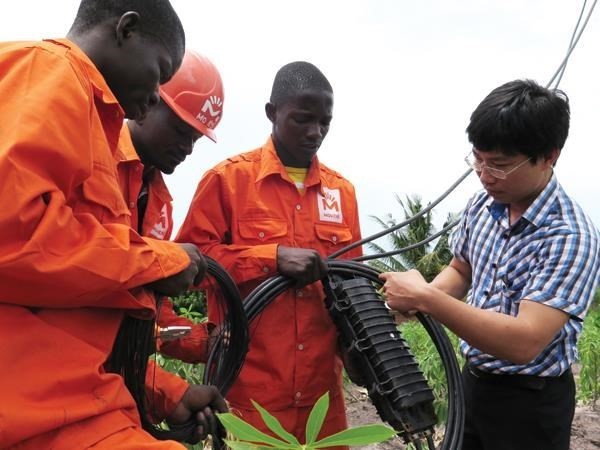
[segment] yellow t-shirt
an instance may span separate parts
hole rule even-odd
[[[305,189],[304,182],[307,176],[308,168],[301,168],[291,167],[285,166],[286,171],[291,179],[295,184],[300,194],[304,195]]]

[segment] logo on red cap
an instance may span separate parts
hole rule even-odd
[[[204,124],[209,128],[214,129],[220,120],[221,110],[223,103],[221,98],[217,96],[210,96],[205,102],[201,109],[200,113],[195,118]]]

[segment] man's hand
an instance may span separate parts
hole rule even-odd
[[[182,243],[178,244],[187,254],[190,259],[190,263],[186,269],[176,274],[166,278],[152,282],[147,284],[146,287],[162,295],[171,296],[176,296],[185,292],[193,285],[198,285],[204,277],[207,269],[207,262],[196,246],[189,243]]]
[[[296,280],[296,287],[300,288],[323,278],[327,272],[327,266],[316,250],[278,246],[277,253],[277,269],[282,275],[287,276]]]
[[[228,347],[230,344],[230,332],[223,329],[223,324],[219,324],[221,325],[209,327],[208,341],[207,350],[209,356],[218,339],[221,335],[221,343],[224,347]]]
[[[383,290],[383,296],[390,308],[408,317],[420,310],[420,304],[424,294],[424,290],[428,287],[428,283],[418,271],[413,269],[406,272],[387,272],[380,275],[379,278],[384,281]]]
[[[218,420],[214,413],[224,413],[229,411],[225,401],[218,390],[215,386],[197,385],[190,385],[181,400],[172,414],[167,418],[167,422],[171,424],[182,424],[186,422],[194,415],[197,425],[191,444],[206,439],[208,434],[217,430]]]

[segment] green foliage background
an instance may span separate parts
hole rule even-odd
[[[578,400],[585,404],[590,404],[595,408],[600,395],[600,287],[596,292],[593,303],[584,321],[582,334],[578,342],[578,348],[581,367],[578,378],[577,394]]]

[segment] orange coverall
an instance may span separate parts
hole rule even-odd
[[[323,257],[361,237],[354,187],[339,174],[313,159],[305,180],[305,194],[301,195],[277,156],[273,143],[270,138],[262,148],[228,159],[207,172],[199,184],[188,213],[176,241],[196,243],[204,253],[221,263],[237,282],[244,297],[264,279],[276,274],[276,254],[278,245],[316,249]],[[346,427],[341,376],[343,366],[337,349],[337,331],[324,306],[322,284],[316,283],[297,290],[289,290],[276,299],[251,325],[250,349],[240,375],[227,397],[233,409],[238,409],[256,426],[264,428],[253,411],[250,399],[257,401],[294,429],[290,429],[299,439],[304,440],[304,424],[307,412],[322,394],[329,390],[332,405],[329,416],[333,421],[322,432],[327,435]],[[347,258],[361,255],[359,248],[345,254]],[[209,317],[214,309],[209,295]]]
[[[188,256],[173,243],[142,237],[130,228],[130,214],[118,186],[115,156],[123,112],[100,73],[89,59],[76,45],[65,39],[53,41],[0,44],[0,130],[0,189],[3,206],[0,210],[0,401],[0,448],[71,450],[87,448],[132,448],[181,449],[182,445],[172,442],[154,442],[141,428],[135,403],[119,375],[105,372],[103,366],[111,350],[122,319],[127,312],[141,318],[152,318],[155,312],[155,297],[139,286],[182,271],[189,263]],[[170,408],[168,399],[159,402]]]
[[[132,141],[128,125],[124,124],[121,130],[117,155],[119,181],[121,189],[131,214],[132,227],[142,235],[166,240],[170,238],[173,226],[172,215],[172,198],[160,171],[153,168],[147,187],[147,204],[143,218],[142,224],[138,224],[138,200],[142,188],[144,167],[138,156]],[[191,326],[191,333],[179,339],[161,342],[158,349],[166,355],[192,363],[205,362],[208,355],[208,335],[206,323],[194,324],[186,318],[178,316],[174,311],[172,302],[166,296],[162,301],[157,317],[157,322],[160,327],[175,326]]]

